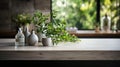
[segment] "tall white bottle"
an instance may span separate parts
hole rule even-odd
[[[24,33],[25,39],[25,46],[28,46],[28,37],[29,37],[31,33],[29,31],[27,27]]]
[[[15,46],[17,47],[26,45],[25,44],[25,37],[20,27],[18,31],[18,32],[15,36]]]
[[[106,13],[104,17],[102,17],[101,24],[101,30],[104,32],[109,32],[111,28],[111,19],[110,18]]]

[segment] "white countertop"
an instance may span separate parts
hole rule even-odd
[[[75,42],[60,43],[57,45],[49,47],[39,46],[27,46],[15,48],[14,43],[15,40],[13,39],[0,39],[0,51],[120,51],[120,39],[118,38],[114,39],[116,38],[112,39],[114,38],[108,38],[110,39],[106,38],[101,39],[103,38],[99,39],[101,38],[79,38],[82,40],[79,42],[77,42],[73,43]]]

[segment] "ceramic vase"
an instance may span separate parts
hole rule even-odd
[[[31,34],[28,38],[28,42],[29,46],[34,46],[38,44],[38,36],[34,33],[36,32],[32,30]]]
[[[27,26],[26,29],[24,33],[25,37],[25,46],[29,45],[28,44],[28,38],[30,35],[30,33]]]
[[[52,39],[50,38],[42,38],[42,42],[43,46],[53,46],[52,41]]]
[[[15,47],[22,46],[26,45],[25,44],[25,37],[20,27],[18,31],[18,32],[15,36]]]

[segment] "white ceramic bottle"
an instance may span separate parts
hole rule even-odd
[[[38,36],[36,35],[34,30],[32,30],[31,34],[28,38],[28,42],[29,46],[34,46],[38,44]]]
[[[106,13],[104,17],[102,17],[101,22],[101,30],[104,32],[109,32],[111,28],[111,22],[110,18]]]
[[[25,44],[25,37],[20,27],[18,31],[18,32],[15,36],[15,45],[16,47],[20,46],[24,46]]]
[[[30,33],[27,27],[24,33],[25,37],[25,46],[29,45],[28,44],[28,38],[30,35]]]

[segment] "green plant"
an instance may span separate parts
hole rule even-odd
[[[66,22],[63,18],[63,20],[56,19],[55,11],[54,13],[53,11],[52,22],[47,23],[46,27],[48,28],[45,29],[45,33],[47,37],[51,37],[54,45],[56,44],[56,45],[60,42],[64,42],[69,41],[70,42],[74,42],[79,40],[79,38],[78,38],[74,35],[69,34],[66,30]]]
[[[37,29],[37,32],[45,33],[44,32],[46,28],[46,26],[49,16],[50,15],[45,15],[40,11],[38,10],[34,12],[32,19],[32,21],[35,25]]]
[[[65,27],[64,22],[55,23],[51,22],[47,25],[47,29],[46,27],[47,31],[46,29],[46,35],[47,37],[51,37],[54,45],[56,44],[56,45],[60,42],[64,42],[68,41],[73,42],[77,41],[79,39],[77,37],[68,33],[65,29]]]
[[[54,11],[52,15],[52,21],[50,22],[48,21],[49,15],[45,15],[40,11],[36,10],[38,11],[35,11],[34,15],[33,13],[32,21],[35,25],[37,28],[37,32],[40,32],[45,34],[46,36],[46,37],[50,38],[48,37],[52,38],[53,43],[54,45],[59,43],[60,42],[66,41],[65,42],[67,41],[74,42],[78,40],[79,39],[75,36],[70,34],[66,31],[66,21],[64,19],[62,20],[57,19],[56,16],[56,12]]]
[[[18,27],[19,26],[20,27],[31,23],[31,16],[28,14],[17,14],[17,15],[12,17],[12,21],[16,23]]]

